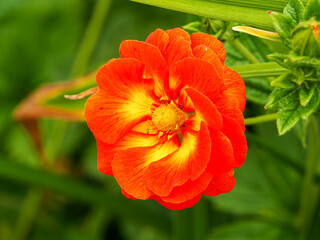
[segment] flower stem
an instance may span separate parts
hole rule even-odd
[[[206,236],[208,228],[208,212],[207,203],[205,199],[201,199],[194,207],[182,210],[176,211],[174,213],[174,240],[187,240],[185,239],[191,240],[206,239]]]
[[[238,40],[240,39],[234,39],[234,40],[230,42],[246,59],[252,63],[259,63],[259,61],[244,45]]]
[[[319,130],[316,118],[313,115],[309,120],[308,136],[309,136],[307,159],[306,163],[304,179],[301,192],[300,199],[300,205],[296,220],[296,226],[301,232],[301,239],[307,239],[310,228],[312,224],[312,221],[316,212],[317,203],[319,199],[320,187],[315,181],[317,161],[319,157]]]
[[[252,125],[261,123],[275,120],[277,117],[277,113],[273,113],[275,114],[268,114],[256,117],[251,118],[247,118],[243,121],[245,121],[245,125]]]
[[[92,16],[85,31],[83,39],[78,51],[72,71],[72,77],[80,76],[86,73],[88,67],[88,63],[98,40],[107,14],[111,4],[112,0],[98,0],[93,11]]]

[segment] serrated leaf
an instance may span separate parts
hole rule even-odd
[[[305,20],[310,20],[308,19],[314,18],[318,21],[320,21],[320,1],[318,0],[309,0],[308,4],[306,5],[305,14]]]
[[[320,103],[320,93],[318,88],[316,86],[316,88],[313,95],[311,99],[305,107],[304,107],[300,105],[299,108],[300,115],[302,119],[307,119],[311,114],[317,110]]]
[[[270,85],[269,81],[266,79],[258,79],[252,78],[250,79],[245,79],[246,91],[247,100],[251,101],[255,103],[265,105],[268,101],[269,94],[270,94],[273,88]]]
[[[298,94],[298,90],[296,89],[287,89],[275,88],[272,92],[269,97],[270,100],[269,101],[265,107],[267,109],[278,109],[291,108],[293,107],[292,104],[294,105],[297,101],[299,96]]]
[[[300,103],[296,101],[295,106],[289,109],[281,109],[278,113],[277,124],[277,128],[280,135],[283,135],[293,127],[294,127],[296,123],[300,120],[300,114],[298,110],[299,106],[302,106],[299,104]]]
[[[293,28],[294,24],[293,25],[293,20],[287,16],[284,15],[279,13],[273,12],[270,13],[270,14],[272,22],[273,22],[274,26],[275,29],[280,36],[282,40],[282,41],[287,47],[291,49],[292,47],[290,40],[291,38],[291,32]]]
[[[295,51],[300,55],[302,56],[315,57],[319,57],[320,55],[320,44],[319,40],[315,37],[315,33],[313,28],[313,24],[317,24],[317,23],[310,21],[312,22],[303,22],[301,23],[293,30],[292,35],[292,46]]]
[[[276,87],[287,89],[292,89],[296,87],[297,86],[292,80],[296,77],[291,73],[287,73],[280,75],[280,76],[271,82],[271,86]]]
[[[299,0],[290,0],[284,9],[283,14],[289,17],[293,20],[294,24],[295,25],[304,20],[304,16],[305,8],[303,3]]]
[[[268,58],[273,61],[277,63],[281,66],[288,69],[293,69],[290,59],[288,55],[275,53],[273,54],[268,55]]]
[[[316,88],[313,95],[311,99],[305,107],[301,105],[299,100],[292,95],[290,97],[292,102],[286,106],[282,106],[279,111],[278,113],[277,126],[279,134],[282,135],[289,131],[290,129],[294,127],[301,118],[305,120],[306,119],[314,112],[316,111],[320,103],[320,96],[318,88]],[[288,98],[288,96],[286,100],[290,99]]]
[[[299,93],[300,104],[303,106],[306,106],[308,104],[312,97],[315,91],[317,85],[315,83],[311,88],[307,89],[308,88],[302,88]]]

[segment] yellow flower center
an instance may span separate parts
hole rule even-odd
[[[167,133],[172,133],[178,130],[180,126],[184,124],[185,120],[185,115],[183,111],[179,108],[177,107],[175,103],[171,101],[171,102],[166,104],[162,104],[153,111],[152,116],[152,121],[155,126],[156,127],[161,131]]]

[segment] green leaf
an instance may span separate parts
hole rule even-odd
[[[256,2],[253,4],[249,3],[246,1],[239,1],[234,0],[224,1],[219,0],[215,1],[195,0],[132,0],[132,1],[151,5],[159,7],[173,10],[192,14],[226,21],[236,22],[268,30],[272,30],[272,24],[269,17],[268,18],[267,10],[280,10],[284,7],[284,3],[277,3],[277,1],[271,1],[275,4],[266,4],[262,3],[260,4]]]
[[[299,93],[300,104],[303,106],[306,106],[309,102],[313,96],[316,88],[317,84],[314,84],[310,87],[312,88],[306,89],[308,88],[302,88]]]
[[[291,89],[296,87],[297,85],[291,80],[296,77],[291,73],[287,73],[280,75],[280,76],[271,82],[271,86],[276,87],[287,89]]]
[[[162,208],[158,208],[151,204],[144,201],[135,201],[129,200],[124,197],[108,191],[104,188],[100,188],[87,182],[78,180],[70,177],[66,177],[52,172],[35,169],[21,165],[7,159],[3,156],[0,156],[0,175],[2,179],[5,179],[23,184],[27,186],[34,186],[52,190],[64,195],[70,197],[78,202],[86,203],[99,206],[104,206],[110,211],[120,216],[133,219],[140,222],[148,224],[164,231],[163,232],[168,234],[171,230],[170,225],[171,220],[168,216],[166,211]]]
[[[299,55],[313,57],[320,57],[320,44],[319,39],[315,37],[315,32],[312,25],[319,24],[313,21],[310,22],[303,22],[301,23],[293,30],[292,35],[292,44],[293,48]]]
[[[291,61],[288,55],[275,53],[273,54],[268,55],[268,58],[273,61],[277,63],[281,66],[285,68],[290,69],[291,69],[292,71],[293,67],[291,63]]]
[[[316,88],[313,95],[311,99],[307,104],[305,107],[299,105],[299,109],[300,113],[302,119],[307,119],[311,114],[317,110],[320,103],[320,92],[318,88]]]
[[[283,90],[277,89],[271,94],[274,98],[271,104],[272,107],[276,107],[280,109],[278,113],[277,126],[280,135],[282,135],[291,129],[301,119],[307,119],[312,113],[316,111],[320,103],[320,96],[318,88],[316,88],[312,97],[310,101],[304,106],[300,105],[298,89],[290,90]]]
[[[265,105],[268,101],[269,94],[270,94],[273,88],[270,86],[270,82],[268,81],[270,80],[258,78],[260,79],[253,78],[249,78],[251,79],[245,79],[246,90],[245,90],[247,98],[247,100],[251,101],[255,103]]]
[[[299,98],[297,89],[287,89],[275,88],[270,95],[270,100],[265,107],[267,109],[276,109],[293,108],[292,103],[294,106],[297,101],[298,103],[297,99]]]
[[[309,0],[309,1],[306,7],[305,14],[305,20],[310,20],[308,19],[314,18],[318,21],[320,21],[320,1],[318,0]]]
[[[289,48],[291,49],[292,47],[290,40],[291,38],[291,32],[294,26],[293,19],[285,15],[278,13],[274,12],[271,12],[270,14],[275,30],[277,31],[281,38],[283,43]]]
[[[300,105],[300,104],[296,102],[294,106],[291,104],[292,107],[290,108],[281,109],[278,113],[277,126],[278,131],[280,135],[283,135],[293,127],[294,127],[296,123],[300,120],[300,112],[299,114],[298,108]]]
[[[264,77],[265,77],[282,75],[281,74],[288,72],[288,70],[280,66],[276,63],[269,62],[267,63],[252,64],[246,65],[237,66],[233,66],[230,68],[239,73],[242,78]]]
[[[301,119],[296,125],[295,124],[294,130],[296,134],[300,140],[303,147],[306,148],[307,146],[306,140],[307,138],[307,131],[308,121],[306,120]]]
[[[284,9],[283,13],[284,15],[289,17],[293,20],[294,24],[295,25],[304,20],[304,16],[305,8],[303,3],[299,0],[290,0],[286,7]]]
[[[198,21],[195,21],[183,26],[182,28],[188,31],[197,32],[201,32],[202,23]]]

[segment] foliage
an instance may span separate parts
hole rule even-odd
[[[1,22],[0,39],[1,48],[0,65],[0,92],[3,99],[0,103],[1,146],[0,155],[0,239],[119,239],[142,240],[179,239],[297,239],[313,240],[319,237],[320,212],[319,189],[320,177],[318,128],[319,116],[317,110],[319,103],[319,39],[316,35],[320,19],[319,0],[302,1],[272,0],[265,1],[253,0],[133,0],[162,8],[158,8],[122,0],[113,1],[107,9],[98,11],[98,0],[43,1],[1,0],[0,5],[0,18]],[[246,116],[252,120],[259,115],[258,124],[247,126],[246,132],[249,148],[247,160],[236,176],[237,184],[232,192],[212,198],[205,198],[195,207],[184,212],[172,212],[153,203],[127,200],[118,192],[114,181],[98,172],[96,168],[96,148],[93,137],[84,123],[47,119],[58,115],[38,115],[33,118],[38,124],[25,121],[23,126],[29,126],[33,142],[20,124],[10,118],[13,110],[35,92],[47,88],[47,84],[68,85],[67,79],[74,79],[94,71],[110,59],[118,56],[118,44],[125,39],[135,39],[144,40],[147,34],[158,28],[168,29],[185,25],[186,30],[208,32],[223,40],[227,51],[226,64],[240,73],[245,80],[247,97]],[[67,100],[62,95],[79,93],[95,84],[85,87],[78,87],[52,95],[42,94],[41,106],[63,110],[82,109],[85,100]],[[231,28],[242,24],[278,34],[282,42],[272,42],[232,31]],[[279,137],[274,123],[261,123],[269,109],[276,112],[278,132],[285,135]],[[93,13],[102,15],[97,16],[99,29],[88,30]],[[86,42],[90,45],[86,51]]]

